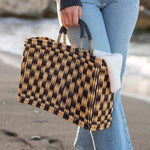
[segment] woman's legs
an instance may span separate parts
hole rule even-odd
[[[92,35],[93,39],[93,48],[101,50],[108,52],[117,52],[122,53],[123,57],[123,63],[121,75],[121,80],[122,82],[122,77],[125,69],[125,65],[128,45],[135,25],[138,13],[138,7],[137,0],[103,0],[103,4],[101,0],[81,0],[83,5],[82,8],[82,18],[88,25]],[[76,138],[74,144],[78,148],[82,150],[94,150],[94,144],[97,150],[132,150],[132,146],[130,140],[123,109],[120,96],[119,90],[118,90],[115,97],[114,104],[114,109],[112,119],[112,126],[107,129],[100,131],[95,131],[91,132],[80,127],[78,127]],[[72,27],[68,29],[68,34],[69,40],[72,45],[77,45],[78,47],[80,32],[79,27]],[[83,47],[89,50],[89,43],[87,39],[87,34],[86,36]],[[99,8],[103,9],[101,12]]]

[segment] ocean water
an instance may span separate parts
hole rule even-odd
[[[0,50],[3,51],[13,53],[20,55],[22,55],[24,41],[26,37],[37,36],[45,36],[50,37],[55,39],[57,37],[57,33],[60,27],[57,19],[46,19],[34,20],[30,20],[11,18],[0,18]]]
[[[14,17],[10,18],[0,18],[0,51],[6,52],[19,55],[21,56],[23,53],[23,49],[24,41],[26,37],[39,36],[44,36],[49,37],[53,39],[57,39],[58,33],[60,26],[57,18],[55,19],[47,19],[31,20],[12,18]],[[124,88],[125,92],[137,94],[150,97],[150,90],[144,91],[145,92],[141,92],[141,90],[134,90],[137,83],[133,82],[132,87],[132,88],[127,85],[131,85],[132,79],[134,79],[134,81],[138,80],[138,83],[142,83],[144,79],[145,80],[147,87],[150,89],[150,45],[149,38],[150,40],[150,34],[147,34],[143,35],[143,34],[139,36],[138,35],[137,40],[133,40],[136,42],[130,42],[128,52],[128,54],[126,66],[125,77],[130,83],[126,83],[124,84]],[[11,59],[9,59],[9,63],[11,63]],[[2,59],[1,55],[0,59]]]

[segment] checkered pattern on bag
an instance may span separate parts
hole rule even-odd
[[[55,40],[45,37],[33,37],[31,38],[27,38],[25,42],[20,71],[20,76],[17,100],[21,103],[28,104],[49,112],[67,120],[86,129],[93,131],[100,130],[110,127],[112,120],[113,105],[114,101],[115,93],[110,92],[110,85],[108,73],[107,66],[104,60],[96,57],[90,54],[88,50],[84,49],[80,53],[78,48],[74,46],[67,45],[61,42],[57,45]]]

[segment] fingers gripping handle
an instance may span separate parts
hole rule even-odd
[[[90,54],[93,54],[93,46],[92,37],[89,29],[87,25],[84,21],[79,18],[79,22],[78,20],[80,27],[80,38],[79,49],[80,53],[83,48],[84,33],[84,27],[85,29],[85,30],[87,33],[89,41],[90,49]],[[67,29],[63,26],[62,26],[59,31],[58,38],[57,39],[57,43],[56,41],[57,45],[60,41],[62,33],[63,33],[63,43],[66,43],[66,39]]]

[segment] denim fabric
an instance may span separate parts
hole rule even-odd
[[[135,27],[139,12],[139,0],[81,0],[82,4],[82,18],[87,24],[91,32],[93,40],[93,48],[112,53],[121,53],[123,57],[123,62],[121,74],[121,84],[125,69],[128,47],[132,33]],[[114,103],[114,109],[112,115],[112,126],[103,130],[94,131],[90,131],[78,126],[77,132],[76,134],[76,138],[73,145],[80,150],[133,150],[124,112],[121,100],[120,93],[121,87],[116,93]],[[75,26],[68,28],[68,37],[71,44],[79,46],[80,28]],[[89,42],[86,33],[84,40],[83,46],[85,49],[89,49]],[[60,17],[58,13],[59,20],[60,22]]]

